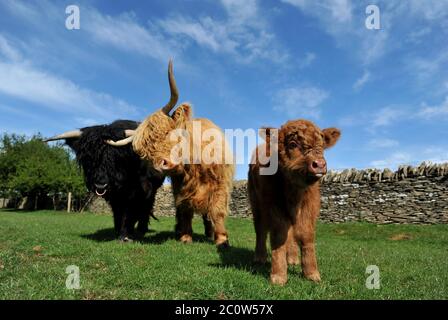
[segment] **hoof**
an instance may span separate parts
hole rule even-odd
[[[260,264],[266,264],[267,260],[267,257],[265,256],[255,256],[253,261],[255,262],[253,263]]]
[[[287,260],[288,265],[299,265],[300,263],[300,259],[298,257],[292,258],[294,257],[288,257]]]
[[[230,245],[229,240],[227,240],[223,242],[218,244],[218,243],[216,244],[217,248],[221,250],[222,249],[226,249],[230,248]]]
[[[192,241],[193,241],[191,236],[189,235],[184,235],[182,236],[181,236],[179,240],[181,241],[179,242],[186,243],[192,243]]]
[[[133,240],[127,236],[122,236],[124,237],[120,237],[120,242],[124,243],[128,243],[133,242]]]
[[[271,273],[270,279],[272,284],[277,285],[283,286],[284,285],[287,283],[287,276],[272,275]]]
[[[321,280],[320,273],[317,271],[309,274],[304,274],[304,276],[305,278],[314,282],[320,282]]]

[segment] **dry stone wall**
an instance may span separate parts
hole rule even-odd
[[[401,166],[397,171],[372,169],[363,170],[349,169],[339,172],[330,172],[322,179],[321,188],[322,192],[320,221],[329,222],[366,221],[379,224],[398,223],[426,224],[443,223],[448,223],[448,164],[428,164],[424,163],[417,167]],[[247,193],[247,186],[246,181],[235,181],[230,207],[230,216],[250,217],[251,213]],[[170,186],[166,185],[160,188],[156,197],[155,216],[172,216],[175,212],[173,199]],[[90,209],[95,212],[111,210],[106,206],[99,204],[97,199]]]

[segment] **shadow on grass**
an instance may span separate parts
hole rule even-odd
[[[114,228],[105,228],[107,229],[102,229],[98,230],[93,233],[89,234],[85,234],[81,235],[81,237],[86,239],[93,240],[99,242],[104,242],[116,240],[118,239],[117,235],[115,232]]]
[[[165,231],[157,232],[154,230],[149,230],[145,236],[140,239],[136,239],[135,241],[145,244],[162,244],[168,241],[172,240],[176,240],[176,236],[174,231]],[[105,229],[98,230],[93,233],[81,235],[81,237],[87,239],[99,242],[106,242],[111,241],[118,240],[118,237],[114,229],[115,228],[107,228]],[[197,234],[193,234],[193,242],[208,242],[212,243],[213,242],[204,235]]]
[[[44,211],[54,211],[52,210],[37,210],[27,209],[9,208],[2,208],[1,210],[0,208],[0,212],[17,213],[28,213],[26,214],[33,213],[38,213]],[[55,212],[57,212],[56,210]]]
[[[139,240],[141,243],[156,244],[162,244],[167,241],[174,240],[178,240],[174,231],[163,231],[157,232],[153,231],[154,233],[155,234],[145,236],[144,238]],[[208,238],[204,235],[193,233],[193,242],[206,242],[213,243],[211,239]]]
[[[263,277],[268,277],[270,272],[270,263],[261,264],[253,262],[254,255],[254,251],[246,248],[230,247],[226,248],[218,248],[218,253],[220,257],[221,263],[214,263],[209,266],[220,268],[225,268],[229,267],[248,272],[255,275],[259,275]]]

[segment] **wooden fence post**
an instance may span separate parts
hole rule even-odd
[[[68,194],[67,208],[67,212],[69,212],[70,214],[71,210],[72,194],[70,191]]]

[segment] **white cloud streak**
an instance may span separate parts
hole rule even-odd
[[[393,169],[400,165],[407,164],[411,164],[412,160],[413,162],[413,158],[409,153],[403,152],[394,152],[394,153],[387,157],[387,158],[380,160],[375,160],[370,163],[371,166],[378,168],[391,168]]]
[[[448,116],[448,96],[446,96],[444,101],[439,105],[433,106],[428,106],[424,105],[422,109],[418,114],[418,116],[427,119],[431,119],[435,117],[446,116]]]
[[[136,115],[136,108],[132,106],[120,99],[115,98],[108,94],[81,87],[70,80],[39,69],[32,65],[32,63],[22,58],[22,53],[13,46],[5,38],[0,35],[0,52],[7,58],[6,61],[0,61],[0,94],[16,98],[23,101],[47,108],[59,113],[68,113],[109,120],[120,115]]]
[[[221,3],[227,14],[226,19],[217,19],[210,16],[206,16],[195,18],[178,15],[174,15],[166,18],[157,20],[155,23],[159,28],[160,32],[175,38],[176,41],[185,43],[185,40],[191,40],[197,45],[210,50],[218,54],[229,54],[235,58],[237,62],[244,63],[250,63],[257,60],[269,60],[278,63],[284,62],[288,57],[286,50],[282,49],[280,44],[276,42],[275,35],[269,31],[267,24],[259,10],[258,1],[254,0],[246,1],[222,0]]]
[[[397,147],[399,144],[399,142],[395,140],[387,138],[377,138],[370,140],[368,144],[370,148],[378,149],[379,148],[388,148]]]
[[[282,89],[276,92],[274,99],[274,110],[286,113],[288,117],[297,117],[299,116],[315,118],[316,119],[320,117],[321,110],[320,106],[329,96],[328,92],[320,88],[309,86],[302,86],[300,87],[293,87]]]
[[[371,76],[370,72],[366,70],[360,78],[356,80],[356,81],[353,85],[353,89],[356,91],[360,90],[366,83],[370,80]]]

